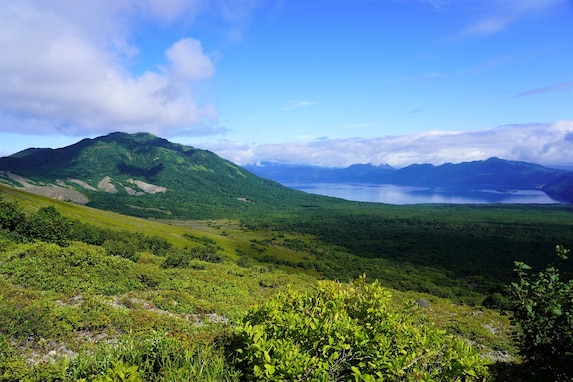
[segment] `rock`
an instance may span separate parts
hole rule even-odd
[[[416,305],[417,305],[423,308],[428,308],[429,306],[429,302],[426,300],[422,298],[421,298],[416,301]]]

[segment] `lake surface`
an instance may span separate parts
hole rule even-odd
[[[353,201],[373,202],[402,205],[409,204],[443,203],[456,204],[477,204],[500,203],[536,204],[560,204],[563,203],[550,197],[542,191],[536,190],[506,190],[484,189],[464,190],[456,189],[390,185],[368,184],[324,184],[287,184],[288,187],[314,194],[335,197]]]

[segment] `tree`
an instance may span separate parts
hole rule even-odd
[[[8,202],[3,200],[2,195],[0,195],[0,229],[4,229],[11,232],[16,231],[22,230],[26,223],[26,216],[17,204],[13,202]]]
[[[520,280],[511,284],[510,291],[510,296],[514,304],[514,314],[513,319],[519,330],[514,333],[521,353],[525,359],[540,376],[549,380],[573,380],[573,279],[569,276],[562,274],[556,266],[550,266],[535,275],[530,275],[531,267],[521,262],[515,262],[515,270]],[[563,261],[567,261],[569,250],[558,244],[556,250],[558,257]]]

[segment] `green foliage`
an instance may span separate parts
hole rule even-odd
[[[105,376],[98,377],[93,380],[95,382],[141,382],[143,381],[138,371],[138,367],[134,365],[126,365],[122,360],[116,362],[112,362],[112,367],[107,370]]]
[[[165,260],[162,264],[162,268],[182,268],[205,269],[205,265],[200,262],[219,263],[225,260],[225,256],[220,254],[216,246],[209,244],[210,245],[194,247],[190,249],[180,250],[174,250],[166,254]]]
[[[136,262],[139,258],[137,252],[139,249],[136,242],[130,242],[126,240],[107,240],[100,246],[103,248],[112,256],[119,256]]]
[[[10,231],[16,231],[20,227],[24,225],[26,220],[26,216],[16,203],[12,202],[8,202],[4,201],[0,193],[0,229]]]
[[[80,293],[90,292],[108,295],[127,292],[131,290],[143,288],[135,276],[135,267],[133,262],[114,256],[109,256],[103,248],[82,243],[75,242],[66,247],[61,247],[56,244],[39,243],[19,244],[4,253],[0,253],[0,273],[8,276],[13,283],[40,290],[48,290],[57,292]]]
[[[72,225],[73,223],[71,220],[64,217],[58,212],[56,208],[52,206],[48,206],[40,209],[38,212],[29,219],[27,230],[28,230],[27,235],[37,240],[52,243],[56,243],[60,245],[66,245],[71,236]]]
[[[502,310],[506,311],[511,309],[512,305],[508,297],[503,294],[498,292],[495,292],[485,298],[482,304],[486,308]]]
[[[238,372],[234,370],[231,364],[226,362],[223,353],[212,340],[207,339],[192,341],[185,337],[176,337],[157,332],[140,335],[125,335],[114,347],[105,345],[99,347],[89,354],[85,353],[72,360],[67,367],[67,380],[114,381],[185,381],[238,381]]]
[[[507,284],[513,279],[512,266],[515,258],[540,268],[546,263],[539,250],[557,242],[573,245],[571,233],[571,216],[572,206],[564,205],[541,206],[499,205],[472,206],[458,205],[394,206],[368,203],[349,203],[344,205],[329,205],[318,208],[304,208],[276,213],[272,211],[262,216],[245,215],[241,221],[244,228],[254,231],[268,230],[277,235],[296,232],[305,243],[307,259],[288,260],[268,248],[257,245],[263,252],[259,257],[253,250],[250,254],[258,260],[305,270],[315,270],[326,279],[351,280],[366,272],[369,278],[379,280],[385,286],[400,290],[414,290],[447,298],[466,304],[479,305],[491,294],[504,292]],[[275,246],[302,248],[288,240],[276,240]],[[573,271],[571,263],[565,267]],[[495,302],[488,298],[487,303]]]
[[[451,336],[420,319],[412,307],[397,311],[390,309],[390,294],[376,282],[368,284],[364,277],[350,284],[342,284],[334,282],[320,282],[316,290],[304,294],[293,292],[281,294],[262,305],[251,309],[238,329],[237,352],[240,366],[248,380],[281,381],[306,380],[404,381],[417,380],[464,381],[483,380],[487,374],[486,363],[474,350],[457,338]]]
[[[562,274],[557,267],[551,266],[535,275],[530,275],[531,267],[522,262],[515,262],[515,270],[520,280],[511,284],[511,297],[515,305],[514,310],[514,321],[519,327],[516,337],[521,353],[533,367],[537,374],[556,380],[571,380],[573,376],[573,279]],[[566,261],[569,250],[558,244],[555,251],[561,260]]]

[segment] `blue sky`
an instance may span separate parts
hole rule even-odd
[[[176,142],[211,150],[238,164],[276,161],[341,167],[356,163],[389,164],[398,168],[413,163],[443,163],[485,159],[492,156],[552,165],[573,165],[573,4],[568,0],[109,0],[79,2],[72,0],[24,0],[0,2],[0,155],[7,155],[29,147],[63,147],[86,137],[94,137],[116,131],[147,131]]]

